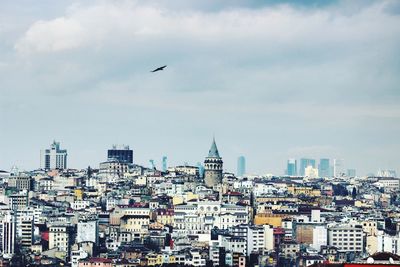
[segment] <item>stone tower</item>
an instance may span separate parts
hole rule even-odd
[[[221,184],[222,180],[223,167],[223,163],[222,159],[219,154],[215,141],[215,139],[213,139],[213,141],[207,157],[206,157],[204,162],[205,168],[204,177],[205,185],[208,187],[212,187],[216,185]]]

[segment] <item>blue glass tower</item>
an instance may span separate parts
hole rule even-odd
[[[237,176],[239,177],[243,177],[246,172],[246,165],[245,158],[244,156],[240,156],[239,158],[238,156],[237,167]]]

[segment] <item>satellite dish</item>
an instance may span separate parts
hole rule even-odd
[[[367,263],[371,263],[370,264],[374,263],[374,259],[371,257],[370,256],[367,260]]]

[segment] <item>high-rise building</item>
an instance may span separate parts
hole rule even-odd
[[[330,171],[330,160],[326,158],[322,158],[321,160],[320,158],[319,171],[319,176],[322,177],[329,177],[331,176]]]
[[[316,166],[315,159],[301,158],[300,161],[299,175],[303,176],[305,175],[305,171],[306,167],[311,166],[313,168],[317,167]]]
[[[246,172],[246,163],[245,158],[244,156],[240,156],[238,159],[237,164],[237,175],[238,177],[242,177]]]
[[[109,161],[112,160],[117,160],[118,162],[132,164],[133,162],[133,150],[130,149],[129,146],[124,146],[120,148],[119,148],[115,145],[112,147],[113,148],[108,150],[107,157]]]
[[[341,177],[347,174],[346,173],[344,166],[344,160],[342,159],[334,159],[333,169],[333,173],[334,177]]]
[[[207,157],[206,157],[204,162],[205,166],[204,177],[205,185],[208,187],[212,187],[221,183],[222,181],[223,167],[223,163],[222,159],[219,154],[216,144],[215,139],[213,139],[213,141]]]
[[[60,143],[55,141],[54,140],[49,149],[41,150],[41,168],[48,170],[53,169],[66,169],[67,167],[67,150],[61,150],[60,147]]]
[[[289,159],[287,162],[287,167],[286,174],[290,176],[296,176],[297,174],[297,161],[294,159]]]
[[[1,247],[3,256],[10,259],[15,252],[16,242],[16,220],[14,215],[10,212],[6,214],[5,214],[1,222]]]
[[[162,159],[162,171],[165,172],[166,172],[168,167],[167,164],[167,156],[163,156]]]

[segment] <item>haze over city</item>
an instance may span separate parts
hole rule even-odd
[[[105,152],[113,144],[127,144],[133,149],[134,162],[145,165],[153,158],[160,167],[162,156],[166,155],[170,164],[196,163],[204,161],[214,134],[227,171],[236,171],[237,156],[246,155],[248,173],[283,173],[288,158],[340,158],[345,160],[346,167],[356,169],[358,174],[376,173],[378,169],[392,169],[400,171],[398,156],[400,149],[399,66],[400,50],[400,1],[253,1],[123,1],[32,1],[1,1],[0,9],[0,169],[9,169],[15,165],[22,169],[35,169],[40,167],[40,150],[47,148],[55,138],[68,152],[69,168],[97,167],[107,157]],[[167,64],[166,70],[154,73],[149,71]]]

